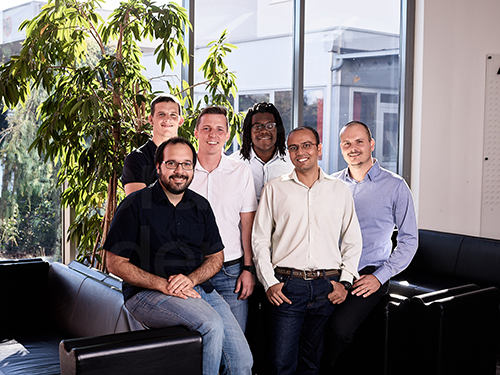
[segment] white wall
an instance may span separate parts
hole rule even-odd
[[[412,171],[412,187],[417,205],[420,228],[481,236],[481,203],[486,56],[490,54],[500,54],[500,0],[417,0],[414,107]],[[493,237],[500,238],[500,216],[496,224],[499,229]]]

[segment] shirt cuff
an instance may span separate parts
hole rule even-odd
[[[339,281],[346,281],[352,284],[354,279],[355,279],[359,278],[359,274],[356,272],[352,272],[346,269],[341,266],[341,275]]]
[[[386,268],[388,267],[380,266],[373,274],[373,276],[375,276],[381,284],[382,285],[386,283],[392,276],[390,270]]]

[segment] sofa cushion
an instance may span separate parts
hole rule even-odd
[[[87,277],[80,273],[73,271],[66,266],[60,263],[52,263],[50,267],[48,280],[49,290],[49,301],[48,303],[51,308],[51,317],[58,329],[64,336],[73,335],[73,319],[74,307],[81,287],[84,281]]]
[[[414,258],[410,264],[407,273],[412,274],[416,273],[421,274],[433,275],[442,278],[454,278],[457,262],[459,257],[460,249],[463,239],[462,235],[443,233],[425,230],[419,230],[419,246]]]
[[[117,330],[117,326],[123,307],[123,297],[122,293],[115,289],[113,289],[103,283],[91,278],[86,278],[83,282],[81,286],[75,303],[70,325],[70,337],[83,337],[101,335],[115,333]],[[129,327],[121,327],[123,331],[130,331]]]
[[[122,280],[117,277],[113,275],[106,274],[94,268],[92,268],[81,263],[76,261],[73,261],[68,264],[68,267],[94,279],[103,282],[111,287],[115,288],[122,291]]]
[[[49,336],[45,337],[39,336],[27,337],[5,340],[0,343],[0,375],[28,375],[34,374],[60,375],[60,367],[58,353],[58,345],[61,339],[59,336]]]
[[[487,239],[465,236],[461,247],[456,269],[456,276],[461,279],[476,283],[480,286],[485,287],[495,286],[500,288],[500,240]]]
[[[51,304],[54,308],[54,316],[64,333],[65,338],[71,338],[93,336],[144,329],[128,312],[124,306],[123,295],[119,289],[108,284],[110,278],[98,271],[83,266],[77,271],[59,263],[53,263],[50,268],[49,281],[51,300]]]

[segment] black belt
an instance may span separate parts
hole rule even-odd
[[[242,257],[229,261],[223,263],[224,268],[229,267],[243,262],[244,257],[242,255]]]
[[[286,276],[301,277],[305,280],[313,280],[335,276],[340,275],[340,270],[335,269],[325,270],[327,269],[313,270],[298,270],[290,268],[280,267],[276,267],[274,272],[279,275]]]

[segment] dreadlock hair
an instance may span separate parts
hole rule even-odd
[[[250,160],[250,150],[252,146],[252,140],[251,136],[252,128],[252,117],[257,113],[269,113],[273,115],[275,120],[277,132],[276,149],[280,156],[284,156],[286,152],[286,145],[285,130],[282,119],[276,107],[272,103],[262,102],[254,104],[252,108],[249,108],[246,116],[244,120],[242,136],[242,146],[240,152],[241,156],[246,160]]]

